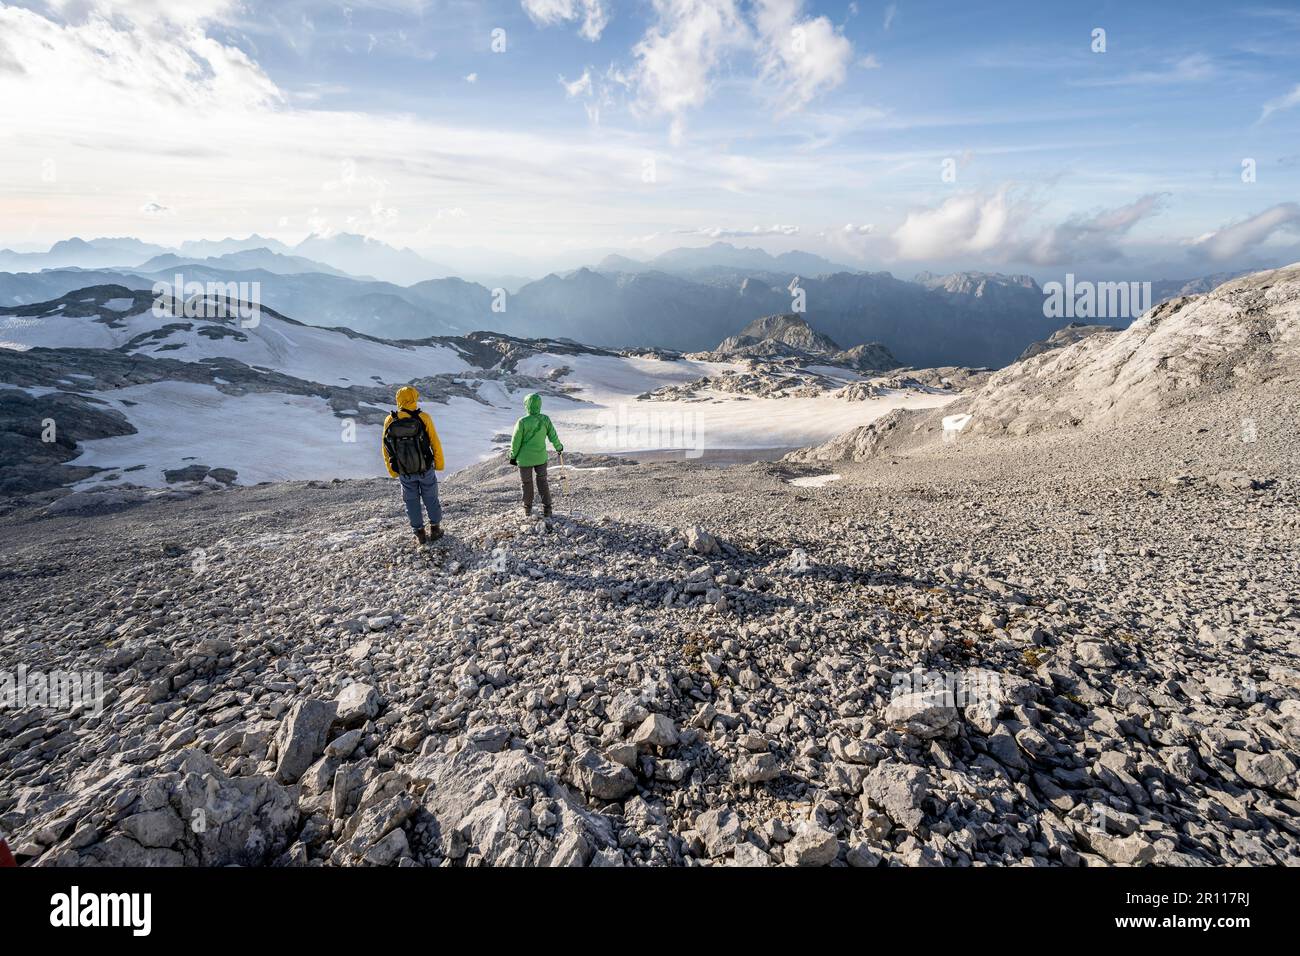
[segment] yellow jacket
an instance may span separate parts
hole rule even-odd
[[[434,455],[434,470],[443,470],[445,466],[443,450],[433,422],[428,413],[421,410],[419,414],[424,424]],[[395,478],[399,475],[392,466],[386,443],[383,439],[387,435],[387,430],[393,419],[391,412],[385,419],[381,441],[382,448],[386,467],[390,476]],[[409,417],[414,413],[410,410],[403,408],[398,410],[399,415]]]

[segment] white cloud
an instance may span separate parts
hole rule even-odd
[[[856,225],[849,223],[844,226],[842,231],[847,234],[854,235],[868,235],[874,233],[876,227],[872,224],[866,224]]]
[[[477,83],[479,77],[477,72],[471,72],[464,77],[464,80],[468,83],[472,85]]]
[[[800,234],[800,228],[795,225],[782,225],[778,224],[770,226],[755,226],[749,229],[740,229],[721,227],[703,227],[692,230],[681,230],[682,234],[702,236],[716,240],[725,239],[755,238],[776,236],[781,237],[792,237]]]
[[[755,7],[756,22],[765,47],[761,59],[764,80],[779,87],[782,112],[788,112],[802,107],[818,95],[843,83],[853,56],[853,46],[825,16],[801,19],[803,0],[757,0]]]
[[[306,220],[309,230],[312,235],[327,238],[333,235],[337,232],[333,227],[328,216],[322,215],[319,209],[314,208]]]
[[[378,231],[391,224],[398,218],[398,209],[391,207],[385,206],[382,200],[376,199],[370,203],[368,210],[370,217],[369,222],[359,217],[349,220],[349,227],[354,231],[364,231],[367,235],[371,232]]]
[[[79,23],[60,23],[26,10],[0,5],[0,35],[5,36],[22,72],[0,72],[0,100],[21,104],[23,113],[36,119],[40,130],[68,109],[67,97],[74,97],[76,108],[92,116],[111,117],[128,112],[155,116],[183,106],[198,115],[216,108],[268,108],[284,100],[272,80],[238,48],[221,44],[207,36],[192,19],[172,24],[165,43],[157,42],[159,25],[168,25],[166,18],[137,24],[130,16],[151,3],[126,3],[113,21],[104,18],[97,7]]]
[[[914,212],[892,234],[897,255],[903,259],[932,259],[975,254],[996,261],[1026,261],[1041,265],[1067,264],[1082,261],[1111,261],[1123,255],[1118,243],[1136,224],[1162,210],[1165,194],[1147,194],[1128,204],[1087,215],[1073,216],[1056,225],[1044,228],[1031,226],[1029,220],[1036,207],[1029,199],[1016,196],[1009,186],[992,193],[970,192],[951,197],[936,207]]]
[[[1168,194],[1152,193],[1140,197],[1133,202],[1116,208],[1101,211],[1089,216],[1074,216],[1049,230],[1035,240],[1029,251],[1029,259],[1040,264],[1057,264],[1084,259],[1091,261],[1108,261],[1120,258],[1121,252],[1115,242],[1127,233],[1139,222],[1160,212]]]
[[[897,3],[891,3],[886,6],[884,13],[883,29],[888,31],[892,28],[892,24],[897,14]]]
[[[902,193],[880,207],[862,204],[863,190],[890,188],[888,180],[863,181],[862,169],[893,156],[754,146],[735,138],[686,146],[661,160],[658,182],[680,184],[690,191],[656,190],[642,183],[644,157],[663,154],[658,134],[629,127],[605,136],[574,136],[570,126],[452,122],[409,114],[317,109],[284,93],[229,37],[243,34],[208,30],[219,21],[163,20],[167,42],[159,42],[158,22],[135,22],[123,14],[107,19],[88,6],[58,17],[0,4],[0,99],[11,128],[21,130],[0,157],[0,219],[17,239],[27,230],[57,237],[82,233],[90,222],[106,234],[135,233],[159,242],[209,233],[296,228],[381,231],[394,244],[452,242],[549,255],[562,242],[597,244],[615,224],[622,233],[692,229],[711,238],[801,237],[802,243],[822,238],[791,225],[750,225],[811,220],[842,248],[868,249],[877,264],[897,248],[907,258],[961,253],[993,261],[1013,255],[1055,257],[1079,248],[1110,249],[1142,207],[1090,214],[1038,231],[1025,226],[1032,207],[1007,192],[950,200],[956,204],[915,211],[897,230],[893,202],[907,201]],[[743,55],[743,67],[767,48],[751,3],[726,0],[653,0],[661,15],[642,41],[634,73],[588,67],[578,78],[561,78],[565,95],[582,102],[595,122],[605,104],[640,92],[649,106],[667,103],[664,113],[677,129]],[[1205,255],[1227,255],[1296,220],[1285,210],[1205,236],[1198,246]],[[833,140],[876,121],[870,109],[849,123],[843,110],[819,120],[814,106],[800,125]],[[59,189],[35,186],[46,158],[57,160]],[[801,6],[786,3],[780,22],[801,23]],[[873,219],[879,227],[841,227],[849,215]],[[141,210],[146,196],[167,212]],[[151,8],[141,0],[132,15]]]
[[[571,98],[581,96],[591,92],[592,84],[590,69],[586,69],[580,77],[573,81],[566,81],[562,75],[558,78],[560,83],[564,88],[567,96]]]
[[[616,67],[610,66],[603,75],[593,75],[591,68],[587,67],[577,79],[570,81],[560,75],[558,81],[565,91],[566,97],[572,99],[582,99],[584,108],[591,123],[599,125],[603,109],[613,107],[618,103],[629,84],[628,78]]]
[[[853,58],[853,46],[825,16],[804,17],[804,0],[755,0],[752,6],[753,22],[747,20],[736,0],[652,0],[656,20],[632,50],[637,63],[632,77],[642,109],[671,117],[671,138],[675,144],[682,141],[686,112],[706,103],[729,53],[751,54],[756,60],[764,86],[775,89],[777,106],[783,113],[799,109],[820,94],[843,83]]]
[[[1205,235],[1196,240],[1193,246],[1194,251],[1212,260],[1224,261],[1248,251],[1266,240],[1279,230],[1300,228],[1300,202],[1283,202],[1275,205],[1253,216]]]
[[[563,22],[573,22],[581,19],[580,35],[593,42],[599,39],[609,21],[609,12],[604,0],[521,0],[521,5],[530,18],[539,26],[548,26]]]
[[[0,35],[0,73],[10,72],[16,74],[20,74],[24,71],[16,55],[8,49],[5,37]]]
[[[1261,122],[1277,112],[1290,109],[1300,104],[1300,84],[1297,84],[1291,91],[1265,103],[1263,107],[1260,119]]]
[[[165,34],[169,24],[181,24],[190,26],[226,20],[238,11],[238,0],[187,0],[183,4],[169,0],[48,0],[45,6],[59,19],[68,24],[81,24],[92,18],[117,19],[129,22],[159,35]]]
[[[1218,71],[1212,60],[1205,54],[1198,53],[1182,57],[1150,69],[1140,70],[1116,75],[1075,81],[1073,85],[1087,87],[1161,86],[1200,82],[1217,75]]]
[[[679,139],[681,114],[686,110],[701,105],[710,94],[714,70],[728,50],[748,45],[751,41],[749,28],[742,19],[734,0],[653,0],[657,21],[632,49],[637,62],[634,77],[642,102],[654,112],[672,115]]]
[[[935,208],[909,213],[904,222],[894,231],[893,236],[898,256],[904,259],[924,259],[966,254],[987,254],[1008,243],[1015,231],[1018,221],[1027,211],[1012,199],[1005,188],[992,195],[971,192],[951,197]]]
[[[155,199],[150,199],[143,204],[140,208],[140,212],[147,216],[167,216],[172,215],[174,211],[169,207],[159,202]]]
[[[13,128],[24,130],[0,154],[0,220],[15,239],[37,228],[48,241],[84,232],[90,222],[107,234],[134,234],[164,243],[219,231],[280,231],[283,221],[318,232],[367,231],[396,244],[452,242],[549,255],[564,241],[593,243],[616,223],[648,233],[663,221],[708,226],[705,211],[662,209],[642,182],[643,160],[658,147],[657,136],[626,131],[612,137],[573,137],[570,130],[530,129],[510,124],[441,121],[409,114],[317,109],[287,96],[243,53],[198,29],[177,29],[168,43],[129,21],[92,16],[70,25],[25,9],[0,6],[0,32],[18,67],[0,71],[0,101]],[[815,179],[812,162],[782,156],[778,161],[690,148],[659,169],[661,183],[678,176],[710,194],[758,188],[795,177]],[[595,109],[631,80],[617,70],[592,70],[589,109]],[[57,160],[60,187],[33,198],[46,159]],[[139,210],[144,197],[165,198],[170,216],[144,216]],[[464,219],[445,211],[459,207],[473,212]]]

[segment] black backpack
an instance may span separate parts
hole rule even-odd
[[[407,417],[401,417],[396,409],[392,414],[392,418],[384,436],[384,443],[394,470],[401,476],[421,475],[434,465],[434,453],[419,408],[408,412]]]

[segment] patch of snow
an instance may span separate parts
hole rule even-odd
[[[789,483],[792,485],[803,488],[819,488],[841,479],[841,475],[837,473],[807,476],[791,479]]]
[[[738,363],[699,362],[685,359],[667,361],[630,357],[587,355],[559,355],[546,353],[528,357],[517,364],[519,373],[541,378],[547,377],[555,368],[568,367],[573,372],[562,380],[566,384],[581,386],[577,396],[600,403],[605,396],[634,396],[666,385],[686,383],[702,377],[721,375],[724,370],[741,371],[743,366]]]
[[[99,395],[138,403],[121,409],[138,433],[81,442],[75,464],[104,468],[120,467],[124,462],[149,462],[149,468],[122,476],[121,480],[154,488],[167,485],[163,471],[183,467],[186,461],[236,469],[239,483],[330,477],[362,477],[382,473],[382,460],[377,467],[362,452],[363,446],[373,457],[378,454],[378,429],[373,429],[373,441],[366,441],[359,426],[356,444],[342,441],[342,424],[323,399],[275,393],[251,393],[234,399],[207,385],[169,381],[128,387]],[[86,488],[88,480],[73,487]]]
[[[338,416],[323,399],[279,393],[228,395],[211,385],[169,381],[89,393],[118,407],[139,433],[84,442],[73,464],[110,469],[147,462],[145,470],[121,474],[120,481],[160,487],[166,483],[162,472],[194,462],[237,470],[239,483],[271,481],[385,476],[378,425],[354,421],[363,410],[388,412],[391,406],[366,401]],[[896,409],[943,406],[956,396],[890,393],[860,402],[844,402],[829,396],[772,398],[703,393],[704,401],[638,401],[636,396],[666,385],[689,382],[739,367],[734,364],[578,355],[535,355],[520,363],[520,373],[541,377],[561,365],[574,370],[563,381],[574,388],[573,397],[546,397],[543,404],[566,448],[576,452],[616,454],[664,450],[785,449],[823,442]],[[263,365],[314,381],[362,380],[376,369],[390,385],[442,369],[462,373],[466,366],[453,350],[437,347],[406,350],[344,336],[330,330],[298,327],[263,317],[263,329],[244,330],[252,342],[211,341],[187,332],[185,349],[165,355],[193,360],[228,352],[248,363],[248,349],[263,350]],[[422,406],[432,415],[446,455],[447,475],[500,452],[492,437],[511,433],[522,412],[522,390],[485,378],[477,392],[486,402],[459,397]],[[114,336],[137,334],[138,329],[110,330],[102,323],[89,324]],[[345,432],[346,418],[354,422],[355,433]],[[58,324],[75,325],[79,320],[60,319]]]
[[[6,326],[4,347],[20,350],[36,347],[115,349],[143,334],[155,332],[166,325],[189,326],[172,330],[167,336],[145,342],[134,354],[157,354],[165,358],[194,362],[215,358],[232,358],[254,367],[269,368],[303,380],[342,385],[369,379],[395,385],[420,377],[466,371],[471,367],[456,351],[444,346],[403,347],[364,339],[354,339],[334,329],[294,325],[263,313],[256,325],[245,327],[238,320],[223,322],[155,315],[148,309],[133,315],[115,318],[116,328],[94,317],[76,318],[65,317],[28,326]],[[227,333],[214,338],[199,333],[206,328],[224,329]]]
[[[518,372],[541,378],[560,366],[573,369],[563,382],[576,388],[572,395],[583,402],[546,398],[543,410],[551,417],[566,448],[588,453],[631,453],[671,448],[726,449],[796,447],[823,442],[858,426],[867,424],[896,408],[928,408],[944,406],[957,396],[947,393],[892,392],[860,402],[844,402],[829,396],[768,398],[720,393],[701,393],[706,401],[637,401],[635,396],[668,385],[685,383],[742,369],[741,364],[705,362],[683,359],[668,361],[610,356],[539,354],[519,362]],[[818,368],[844,376],[855,374],[828,366]]]
[[[54,387],[36,386],[29,386],[27,387],[14,385],[10,383],[0,382],[0,388],[5,388],[24,391],[29,395],[37,398],[52,394],[60,394],[62,390]]]
[[[972,420],[973,416],[969,414],[957,414],[943,417],[942,422],[943,431],[947,434],[952,433],[960,433],[969,423]]]
[[[147,461],[147,469],[122,475],[120,481],[152,487],[167,485],[163,472],[192,463],[235,469],[238,484],[274,481],[387,476],[381,452],[381,426],[354,423],[355,442],[344,441],[345,419],[334,414],[327,402],[319,398],[278,393],[251,393],[234,398],[206,384],[166,381],[95,393],[97,398],[138,403],[119,407],[138,433],[81,442],[73,464],[109,469]],[[491,436],[514,425],[513,413],[456,396],[445,405],[430,403],[422,407],[432,415],[446,456],[446,476],[494,453]],[[73,487],[87,488],[89,479]]]

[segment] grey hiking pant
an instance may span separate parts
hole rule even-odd
[[[531,513],[534,500],[534,472],[536,477],[536,484],[541,496],[545,511],[548,515],[552,509],[552,500],[547,473],[547,464],[532,466],[520,466],[520,472],[523,489],[524,506],[527,513]]]

